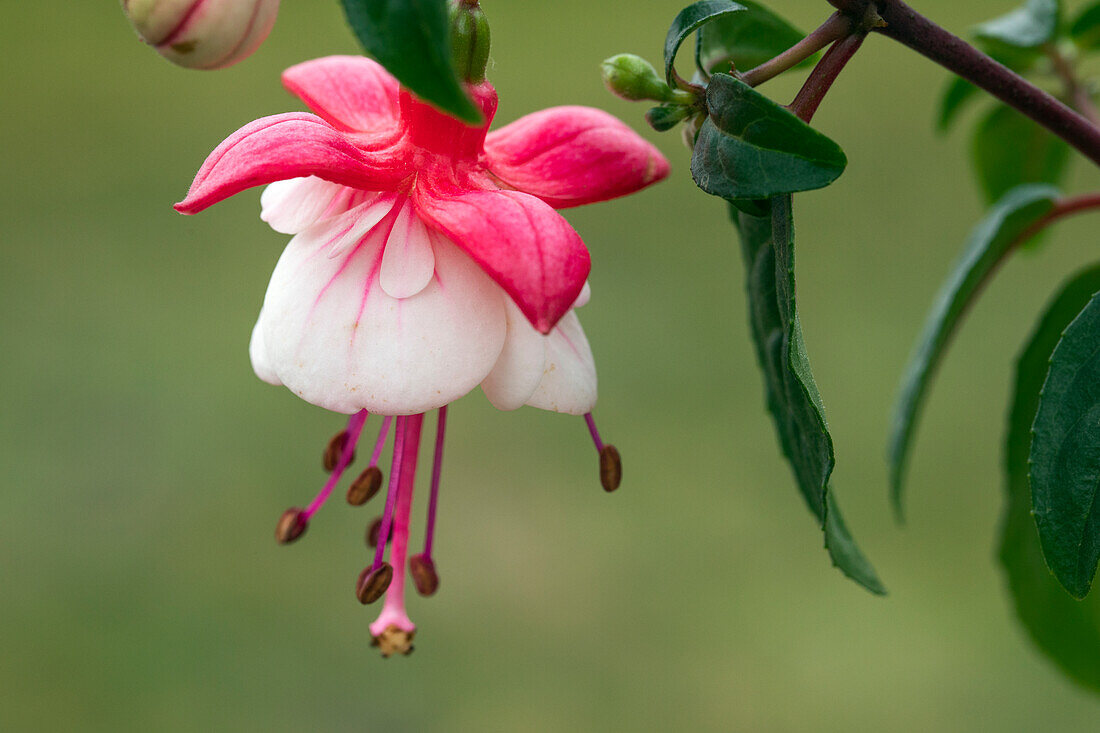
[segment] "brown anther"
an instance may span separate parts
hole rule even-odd
[[[389,563],[385,562],[376,570],[372,571],[370,565],[362,571],[357,582],[356,593],[358,600],[364,605],[373,603],[383,596],[392,581],[393,575],[393,568]]]
[[[377,516],[368,527],[366,534],[366,543],[371,548],[377,548],[381,527],[383,520],[383,516]],[[389,536],[386,541],[392,540],[393,532],[393,526],[391,525]]]
[[[439,578],[431,558],[423,554],[418,554],[411,557],[409,561],[409,570],[419,594],[426,597],[432,595],[437,591],[439,584]]]
[[[283,544],[288,544],[298,539],[306,530],[308,526],[308,522],[302,515],[303,509],[295,507],[287,510],[281,515],[278,521],[275,532],[275,537],[278,543]]]
[[[612,445],[608,444],[603,447],[599,453],[600,475],[601,484],[606,492],[613,492],[620,486],[622,475],[622,465],[619,451]]]
[[[347,491],[347,500],[350,505],[361,506],[375,496],[381,488],[383,478],[381,470],[375,466],[370,466],[355,479]]]
[[[325,471],[330,473],[336,468],[348,438],[347,431],[341,431],[330,440],[323,454],[323,467]],[[354,452],[349,458],[349,465],[354,459]]]
[[[414,649],[412,642],[415,632],[405,631],[394,625],[390,625],[378,636],[373,637],[372,646],[378,647],[382,656],[386,659],[395,653],[409,655]]]

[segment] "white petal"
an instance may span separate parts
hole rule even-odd
[[[342,255],[355,245],[379,223],[391,210],[397,198],[392,196],[375,196],[337,217],[339,225],[334,218],[333,243],[329,249],[328,258],[335,258]]]
[[[528,320],[510,298],[506,298],[508,329],[505,344],[497,363],[481,385],[486,396],[497,409],[514,410],[526,404],[541,381],[546,365],[548,339],[531,326]]]
[[[293,238],[275,269],[264,302],[261,336],[271,370],[287,387],[311,403],[347,414],[363,409],[382,414],[413,414],[437,408],[462,396],[484,379],[501,353],[507,328],[503,293],[497,285],[453,243],[441,238],[434,247],[435,276],[417,295],[403,299],[392,298],[379,286],[378,275],[381,267],[383,226],[344,256],[333,260],[322,255],[328,242],[314,230],[326,228],[322,224]]]
[[[407,200],[394,222],[384,249],[379,278],[381,286],[386,293],[395,298],[408,298],[418,293],[431,281],[435,268],[435,259],[428,229],[415,212],[411,203]]]
[[[575,302],[573,303],[572,308],[574,309],[582,307],[590,301],[591,295],[591,288],[588,280],[586,279],[582,289]]]
[[[538,408],[576,415],[582,415],[592,410],[597,400],[597,380],[594,359],[586,337],[574,311],[569,311],[547,337],[547,358],[542,378],[527,404]]]
[[[261,380],[277,386],[282,384],[272,367],[264,344],[262,323],[263,319],[263,310],[262,310],[252,331],[249,348],[250,360],[255,373]]]
[[[304,230],[322,218],[340,212],[335,209],[337,195],[350,191],[345,187],[313,176],[274,182],[266,187],[261,195],[261,219],[269,224],[275,231],[288,234],[296,234]]]

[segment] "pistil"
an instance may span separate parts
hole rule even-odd
[[[400,444],[400,456],[392,468],[391,487],[394,488],[394,476],[398,477],[395,500],[396,506],[393,521],[393,534],[390,543],[390,563],[393,569],[393,578],[387,590],[383,609],[377,620],[370,625],[370,630],[384,657],[396,652],[407,654],[412,651],[411,641],[416,628],[407,615],[404,604],[405,563],[409,537],[409,522],[411,513],[420,435],[423,414],[398,418],[395,441],[395,452]],[[386,545],[381,541],[376,551],[376,566]],[[380,537],[386,537],[390,523],[384,518]]]

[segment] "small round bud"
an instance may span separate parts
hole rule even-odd
[[[356,587],[356,595],[359,601],[365,605],[373,603],[383,596],[392,581],[393,575],[393,568],[389,563],[383,562],[379,568],[372,571],[370,565],[361,572]]]
[[[451,4],[451,36],[452,54],[457,74],[462,81],[476,83],[484,81],[490,50],[490,28],[485,15],[476,0],[459,0]]]
[[[355,479],[349,488],[346,496],[348,503],[354,506],[361,506],[375,496],[381,488],[383,476],[381,470],[375,466],[370,466]]]
[[[419,594],[426,597],[432,595],[437,591],[439,584],[439,578],[432,560],[428,555],[418,554],[411,557],[409,561],[409,570]]]
[[[204,69],[224,68],[240,61],[252,54],[266,38],[274,24],[280,0],[123,0],[123,8],[141,39],[170,61],[187,68]]]
[[[676,99],[671,88],[660,78],[652,65],[644,59],[632,54],[620,54],[604,60],[601,65],[601,71],[604,83],[612,93],[622,98],[633,101],[642,100],[651,100],[670,102]]]
[[[295,541],[304,534],[308,526],[308,521],[302,516],[304,510],[300,508],[295,507],[287,510],[282,514],[278,521],[275,532],[275,537],[278,543],[283,544],[288,544]]]
[[[620,486],[622,475],[622,467],[620,455],[616,448],[611,444],[603,446],[599,454],[600,476],[601,484],[606,492],[613,492]]]

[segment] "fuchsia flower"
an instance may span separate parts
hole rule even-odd
[[[380,488],[379,458],[393,422],[393,459],[374,561],[362,574],[356,593],[366,603],[387,594],[383,612],[370,630],[385,654],[407,650],[415,627],[405,612],[403,594],[413,485],[424,412],[439,409],[425,548],[408,563],[417,588],[428,595],[437,587],[432,544],[447,405],[479,385],[496,408],[508,410],[527,405],[585,417],[601,458],[601,478],[608,491],[619,485],[618,454],[602,444],[590,413],[596,399],[596,372],[590,347],[574,311],[588,300],[589,253],[573,228],[555,210],[625,195],[666,177],[669,165],[659,152],[619,121],[600,110],[563,106],[537,112],[487,135],[498,99],[487,81],[468,88],[486,118],[483,126],[468,126],[415,98],[377,63],[361,57],[327,57],[288,68],[282,82],[317,114],[291,113],[262,118],[235,132],[206,159],[179,210],[190,215],[249,187],[269,184],[262,197],[262,216],[276,231],[295,235],[274,270],[249,350],[256,375],[326,409],[351,414],[346,431],[334,438],[325,456],[331,479],[308,508],[287,511],[278,528],[280,541],[297,539],[347,467],[369,412],[385,416],[370,464],[349,490],[349,502],[363,503]],[[382,561],[389,538],[389,563]]]

